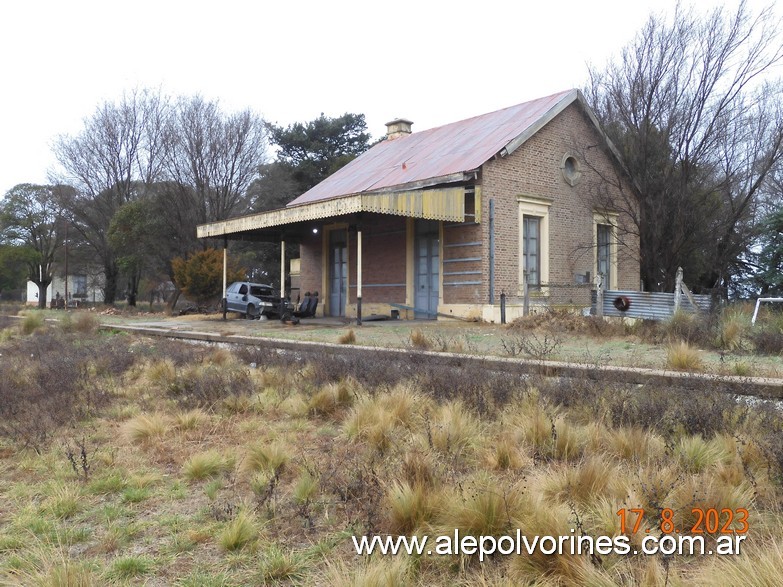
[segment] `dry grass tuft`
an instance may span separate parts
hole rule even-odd
[[[431,452],[422,450],[414,447],[405,452],[403,456],[401,469],[403,478],[408,484],[431,488],[435,486],[437,480],[435,459]]]
[[[531,460],[520,445],[520,439],[513,435],[505,434],[492,443],[487,452],[487,462],[492,469],[499,470],[515,470],[531,464]]]
[[[353,329],[349,329],[348,331],[341,335],[338,339],[339,344],[350,345],[356,343],[356,335]]]
[[[183,412],[178,412],[174,417],[174,426],[177,430],[184,431],[190,431],[198,428],[210,418],[202,409],[194,409]]]
[[[163,390],[165,390],[176,381],[177,375],[177,370],[174,362],[170,359],[160,359],[153,362],[146,367],[145,371],[146,379],[153,385]]]
[[[218,538],[218,542],[222,549],[226,551],[234,551],[239,550],[251,544],[258,536],[258,529],[251,514],[243,509],[234,519],[229,522],[220,534]]]
[[[412,485],[406,481],[395,481],[387,489],[385,495],[385,502],[387,510],[388,524],[388,529],[390,533],[398,535],[410,535],[433,519],[438,496],[431,488],[418,484]]]
[[[505,488],[494,479],[488,476],[479,474],[473,480],[463,483],[459,491],[453,490],[438,500],[438,514],[434,525],[441,534],[453,534],[457,528],[462,535],[483,536],[499,536],[509,530],[513,525],[513,521],[523,515],[525,508],[522,491],[516,488]]]
[[[276,584],[284,582],[290,582],[297,585],[306,577],[311,565],[309,557],[304,553],[292,551],[285,551],[276,545],[272,545],[268,548],[265,548],[261,559],[259,572],[260,584]]]
[[[80,489],[76,486],[69,484],[57,484],[49,491],[49,496],[45,501],[45,507],[55,518],[62,519],[72,518],[81,508],[83,498]]]
[[[457,400],[438,406],[429,423],[428,437],[433,448],[443,453],[453,453],[457,454],[475,447],[479,444],[481,429],[479,422],[464,405],[461,401]]]
[[[79,312],[73,313],[68,312],[63,314],[60,318],[59,325],[60,329],[65,332],[74,332],[84,334],[88,334],[97,331],[99,322],[95,315],[87,312]]]
[[[536,549],[532,556],[513,556],[510,562],[510,576],[517,578],[520,584],[535,584],[543,575],[552,579],[552,584],[583,585],[580,578],[584,572],[584,568],[590,565],[589,557],[583,557],[566,553],[555,555],[547,555]],[[523,529],[523,533],[531,542],[538,536],[571,536],[574,525],[570,508],[562,503],[552,504],[544,501],[540,494],[534,494],[521,515],[515,521],[515,525]]]
[[[780,542],[771,540],[763,547],[748,553],[743,551],[741,556],[708,557],[709,561],[706,567],[702,569],[692,579],[694,584],[715,587],[733,587],[740,585],[755,587],[772,587],[780,584],[783,565],[783,549]]]
[[[594,455],[572,465],[562,465],[547,474],[540,483],[540,489],[542,493],[550,502],[575,503],[582,505],[587,505],[600,497],[620,499],[625,495],[625,488],[619,481],[619,469],[610,461],[602,455]]]
[[[211,450],[193,455],[186,460],[182,468],[183,475],[189,480],[194,481],[215,477],[230,469],[230,465],[224,457],[224,456],[215,450]]]
[[[422,350],[427,350],[432,349],[433,343],[430,339],[422,330],[417,328],[411,331],[409,337],[410,345],[414,348]]]
[[[362,398],[345,421],[343,428],[346,435],[355,441],[365,441],[377,451],[384,452],[393,444],[395,440],[400,441],[403,437],[395,438],[395,434],[401,431],[407,431],[413,429],[415,417],[428,406],[429,402],[416,392],[408,385],[398,385],[390,392]]]
[[[136,444],[142,444],[151,442],[164,436],[168,429],[168,421],[166,417],[157,413],[151,414],[143,414],[135,417],[127,421],[123,426],[123,430],[126,437],[132,442]]]
[[[701,436],[689,436],[681,439],[677,449],[677,454],[682,467],[687,471],[693,473],[699,473],[722,462],[726,463],[734,459],[736,452],[731,438],[728,439],[732,445],[727,444],[725,437],[718,436],[709,441],[705,441]]]
[[[393,557],[367,558],[365,564],[358,565],[354,564],[349,566],[342,562],[334,564],[327,562],[327,571],[323,581],[317,583],[334,587],[397,587],[414,584],[414,571],[406,556]]]
[[[271,444],[259,443],[248,448],[242,463],[242,469],[250,473],[260,473],[276,474],[281,472],[290,459],[289,454],[285,447],[282,443],[276,442]]]
[[[690,346],[687,342],[681,341],[670,345],[666,348],[666,366],[671,369],[687,371],[699,371],[703,369],[704,363],[699,350]]]
[[[308,403],[308,408],[310,412],[320,416],[331,416],[344,408],[350,407],[353,403],[359,387],[355,380],[350,378],[346,378],[337,383],[329,383],[322,386],[320,390],[312,395]]]
[[[628,428],[622,427],[609,432],[606,449],[611,453],[623,459],[643,462],[660,458],[664,455],[665,444],[662,438],[656,433],[637,427]]]

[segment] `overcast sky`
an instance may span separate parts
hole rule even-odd
[[[219,101],[226,111],[251,108],[268,120],[282,125],[350,112],[365,114],[370,133],[376,138],[385,132],[384,123],[398,116],[413,120],[415,132],[586,84],[588,63],[600,66],[633,38],[651,12],[671,12],[676,0],[563,0],[544,2],[523,0],[478,2],[411,0],[256,1],[144,0],[35,0],[0,3],[0,196],[18,183],[47,183],[47,173],[57,166],[50,145],[59,134],[75,134],[100,103],[116,100],[126,89],[159,88],[171,96],[199,94]],[[699,11],[724,3],[713,0],[696,1]]]

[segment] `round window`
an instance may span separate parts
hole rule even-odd
[[[580,177],[579,164],[576,158],[571,155],[566,155],[563,160],[561,165],[563,176],[567,183],[572,186],[576,184]]]

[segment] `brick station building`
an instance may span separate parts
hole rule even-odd
[[[508,319],[521,314],[524,283],[538,306],[589,304],[566,289],[568,285],[589,284],[601,273],[607,289],[637,290],[639,285],[638,240],[630,229],[635,197],[623,173],[620,159],[579,91],[571,90],[421,132],[412,132],[412,122],[400,118],[387,124],[387,138],[281,209],[198,226],[198,237],[299,243],[300,257],[290,263],[301,291],[319,292],[319,315],[350,317],[399,311],[402,318],[459,317],[498,321],[500,293],[506,294]]]

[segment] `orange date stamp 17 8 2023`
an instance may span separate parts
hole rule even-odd
[[[620,534],[626,534],[629,530],[632,535],[640,531],[647,534],[658,531],[664,534],[684,533],[697,534],[745,534],[749,531],[748,510],[744,508],[691,508],[692,517],[685,526],[680,525],[679,521],[675,520],[674,511],[666,507],[654,516],[646,515],[644,508],[622,508],[616,512],[620,519]]]

